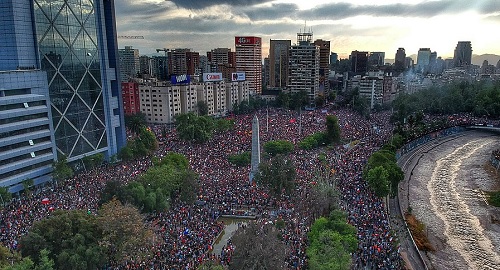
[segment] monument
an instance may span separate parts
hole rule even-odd
[[[250,171],[249,178],[250,185],[254,184],[254,178],[257,173],[258,173],[260,161],[260,148],[259,127],[259,121],[257,115],[255,115],[252,121],[252,140],[251,161],[251,167]]]

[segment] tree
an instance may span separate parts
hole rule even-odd
[[[72,168],[67,164],[67,161],[66,156],[62,155],[59,159],[58,161],[53,164],[53,178],[57,180],[62,180],[73,177],[74,173]]]
[[[292,161],[280,155],[278,155],[265,162],[261,162],[259,166],[259,171],[256,176],[257,183],[269,189],[270,194],[277,197],[281,196],[282,193],[288,194],[292,191],[295,186],[295,181],[296,173],[294,165]]]
[[[346,269],[346,270],[351,268],[351,254],[357,249],[356,229],[351,225],[347,224],[345,214],[340,211],[332,211],[328,217],[322,217],[315,220],[308,234],[309,245],[306,251],[309,261],[309,269],[315,270],[320,269]]]
[[[138,112],[138,113],[130,115],[125,115],[124,120],[125,118],[125,124],[127,128],[133,132],[138,135],[143,128],[147,126],[146,116],[143,112]]]
[[[336,143],[340,142],[341,134],[341,130],[338,122],[338,118],[336,116],[332,115],[328,115],[326,118],[326,139],[328,142],[332,142]]]
[[[49,256],[50,252],[46,249],[42,249],[40,252],[40,256],[38,265],[33,269],[36,270],[50,270],[54,269],[55,264],[53,260],[49,258]]]
[[[93,215],[89,215],[84,211],[79,210],[69,211],[57,210],[49,217],[40,221],[35,223],[26,236],[22,237],[20,242],[21,252],[23,256],[30,256],[32,259],[41,257],[41,250],[45,249],[50,252],[48,257],[54,261],[57,269],[95,269],[103,265],[105,261],[105,251],[99,244],[100,239],[102,239],[102,231],[98,226],[96,217]]]
[[[239,229],[232,238],[232,242],[235,246],[235,250],[230,263],[230,269],[239,270],[274,270],[285,269],[286,247],[284,243],[280,240],[278,232],[275,227],[270,224],[260,225],[254,222],[252,222],[247,225],[249,226]]]
[[[185,114],[180,114],[176,116],[177,132],[180,139],[188,141],[193,141],[199,143],[203,143],[207,141],[211,138],[214,128],[213,119],[207,116],[198,116],[192,113]]]
[[[207,102],[203,101],[204,100],[199,100],[196,105],[197,110],[199,115],[202,116],[204,116],[208,115],[208,106]]]
[[[103,236],[99,241],[99,245],[105,248],[108,259],[108,261],[118,263],[130,259],[137,261],[141,261],[145,259],[152,244],[153,237],[153,232],[146,227],[142,217],[137,209],[128,205],[124,205],[119,201],[114,199],[103,205],[99,211],[99,216],[97,219],[97,223],[102,231]]]
[[[251,164],[251,153],[247,151],[239,154],[228,155],[228,161],[233,164],[237,166],[242,167],[247,166]]]
[[[224,266],[222,266],[222,265],[212,261],[207,261],[198,266],[197,270],[225,270]]]
[[[85,168],[88,170],[90,170],[102,164],[104,160],[104,156],[102,153],[98,153],[90,156],[86,156],[82,158],[83,163],[85,164]]]
[[[384,197],[388,195],[390,190],[389,174],[386,169],[382,166],[378,166],[373,168],[368,171],[367,181],[369,185],[375,193],[376,196],[380,197]]]
[[[278,154],[287,154],[291,152],[294,148],[294,144],[290,142],[285,140],[274,140],[276,141],[271,141],[264,143],[263,147],[265,152],[267,153],[271,156],[275,156]]]
[[[0,187],[0,202],[2,206],[6,203],[7,203],[12,199],[12,195],[9,191],[7,187]]]

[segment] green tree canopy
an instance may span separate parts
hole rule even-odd
[[[326,118],[326,139],[328,143],[332,142],[336,143],[340,142],[341,136],[341,130],[338,122],[338,118],[334,115],[328,115]]]
[[[67,164],[67,161],[66,156],[62,155],[63,156],[60,156],[58,161],[56,161],[53,165],[53,178],[57,180],[62,180],[67,179],[73,177],[74,173],[72,168]]]
[[[269,141],[265,143],[264,142],[263,148],[265,152],[271,156],[275,156],[279,154],[285,155],[293,151],[294,147],[293,143],[290,142],[285,140],[276,140],[274,141]]]
[[[388,195],[389,195],[390,188],[389,175],[388,171],[382,166],[378,166],[368,170],[367,181],[369,185],[374,191],[376,196],[380,197],[384,197]]]
[[[229,154],[228,159],[230,163],[240,167],[247,166],[251,164],[251,153],[248,151],[242,153],[230,155]]]
[[[129,115],[125,115],[124,120],[125,118],[125,124],[127,128],[136,134],[139,134],[141,130],[147,126],[146,115],[141,112],[137,112],[139,113]]]
[[[288,194],[292,191],[295,186],[295,181],[296,173],[294,165],[292,161],[288,159],[281,155],[278,155],[265,162],[261,162],[259,166],[259,172],[256,176],[256,181],[259,185],[263,185],[269,189],[271,195],[278,197],[283,193]]]
[[[188,141],[192,141],[198,143],[203,143],[208,141],[211,137],[213,133],[214,129],[214,121],[211,117],[205,116],[198,116],[193,113],[188,113],[184,114],[180,114],[176,116],[177,133],[180,139]]]

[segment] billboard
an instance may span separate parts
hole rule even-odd
[[[238,36],[236,37],[235,38],[235,44],[238,45],[254,45],[261,44],[261,39],[260,37],[248,36]]]
[[[243,72],[239,72],[235,73],[232,73],[232,79],[233,83],[235,81],[245,81],[245,73]]]
[[[222,73],[203,73],[203,81],[206,82],[222,81],[223,80]]]
[[[173,85],[178,84],[189,84],[190,82],[190,75],[185,75],[186,74],[182,75],[172,75],[171,78],[171,82]]]

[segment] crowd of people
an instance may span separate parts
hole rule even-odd
[[[361,173],[368,157],[389,139],[393,129],[389,122],[389,112],[373,113],[369,119],[360,116],[350,109],[320,110],[302,112],[274,109],[262,109],[256,113],[260,121],[260,138],[262,143],[272,140],[287,140],[297,145],[305,136],[325,130],[325,118],[328,113],[337,116],[344,141],[357,142],[338,146],[305,151],[297,148],[288,157],[294,162],[297,172],[296,189],[292,195],[273,199],[263,187],[249,183],[249,167],[235,167],[228,162],[228,155],[251,150],[251,125],[254,114],[232,116],[236,125],[232,131],[216,134],[206,144],[195,144],[179,140],[173,130],[162,137],[164,126],[151,126],[161,144],[155,155],[160,157],[171,151],[183,154],[188,158],[191,167],[199,176],[200,185],[197,203],[190,205],[174,201],[169,211],[149,215],[145,218],[161,241],[154,242],[153,253],[146,261],[138,262],[130,261],[115,267],[125,269],[192,269],[205,261],[213,260],[227,265],[231,260],[231,254],[239,248],[228,242],[221,254],[212,254],[213,242],[225,227],[218,219],[221,215],[242,214],[250,213],[261,217],[260,222],[275,222],[278,217],[283,220],[285,225],[280,231],[288,250],[287,269],[305,269],[307,265],[306,252],[308,231],[315,218],[304,202],[308,201],[316,172],[321,169],[322,164],[319,160],[319,155],[325,155],[328,163],[335,172],[335,182],[340,194],[340,208],[347,213],[349,223],[356,227],[359,244],[357,252],[353,256],[354,269],[398,269],[402,265],[396,239],[392,234],[383,200],[376,197],[363,180]],[[85,209],[94,214],[98,213],[99,195],[108,180],[116,180],[127,183],[147,170],[152,164],[150,157],[137,160],[106,165],[77,175],[59,183],[54,182],[29,195],[21,196],[12,200],[0,213],[0,241],[12,250],[19,250],[19,240],[36,221],[48,217],[53,209]],[[49,203],[40,203],[45,198],[49,198]]]

